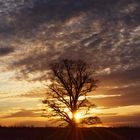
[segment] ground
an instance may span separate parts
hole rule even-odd
[[[73,128],[75,129],[67,128],[34,128],[20,127],[14,128],[16,127],[11,128],[1,127],[0,130],[0,140],[140,140],[140,128],[130,128],[126,127],[112,128]]]

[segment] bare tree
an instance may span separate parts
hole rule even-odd
[[[97,86],[97,82],[98,81],[93,78],[93,72],[87,64],[81,60],[68,60],[66,59],[59,62],[52,64],[50,67],[53,73],[54,77],[52,84],[49,85],[48,88],[47,96],[46,97],[42,102],[48,106],[53,110],[53,115],[59,116],[66,122],[71,126],[76,126],[76,124],[75,115],[80,108],[86,108],[86,112],[93,104],[90,103],[87,98],[87,94],[90,94]],[[71,117],[68,112],[65,111],[66,107],[71,113]]]

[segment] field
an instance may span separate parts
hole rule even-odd
[[[118,127],[120,128],[79,128],[75,129],[65,128],[35,128],[29,127],[31,128],[23,127],[12,127],[8,128],[4,127],[0,127],[0,140],[140,140],[140,128]]]

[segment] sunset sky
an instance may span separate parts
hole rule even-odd
[[[140,44],[140,0],[0,0],[0,125],[25,125],[44,126],[49,125],[53,126],[57,123],[55,118],[41,118],[43,106],[41,102],[44,96],[44,92],[43,90],[45,81],[49,80],[46,73],[49,70],[48,65],[56,60],[65,58],[77,60],[77,59],[81,59],[88,63],[95,70],[95,76],[100,82],[97,89],[87,98],[98,106],[96,109],[91,110],[91,116],[95,115],[99,116],[104,124],[108,126],[126,125],[131,126],[140,126]]]

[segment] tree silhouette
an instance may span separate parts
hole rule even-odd
[[[47,96],[46,97],[42,102],[51,108],[53,113],[51,115],[59,116],[63,120],[69,124],[69,126],[76,126],[76,120],[75,116],[77,112],[81,109],[85,108],[86,114],[89,109],[89,107],[95,107],[95,105],[90,103],[87,98],[87,94],[90,94],[97,86],[97,82],[98,81],[93,78],[93,72],[89,66],[89,65],[84,62],[81,60],[71,60],[65,59],[50,65],[53,75],[53,79],[52,83],[48,86]],[[67,107],[68,111],[69,109],[69,113],[65,111]],[[97,119],[96,117],[95,122]]]

